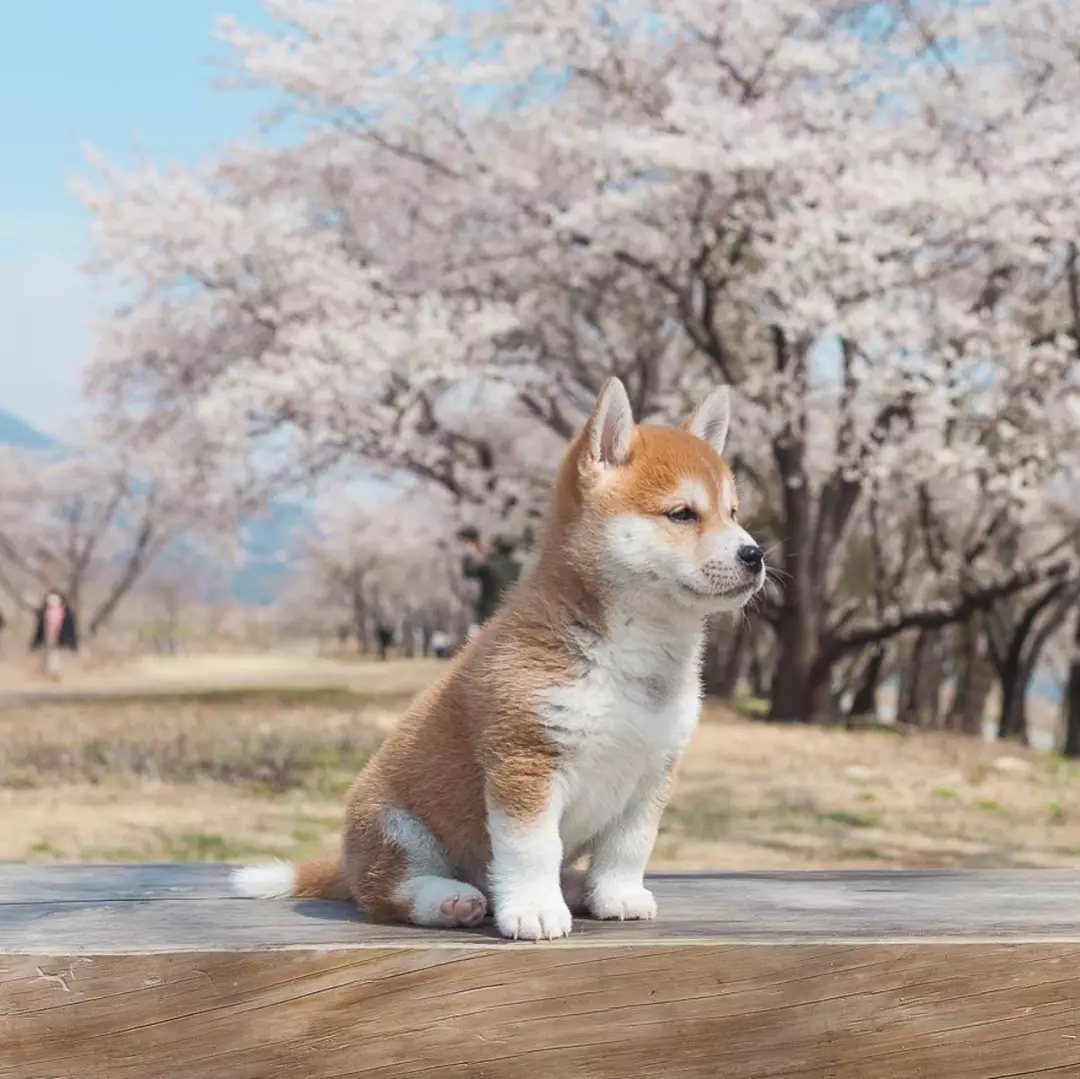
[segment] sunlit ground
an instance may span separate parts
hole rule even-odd
[[[283,655],[140,660],[106,672],[68,670],[64,684],[119,694],[90,701],[33,703],[0,708],[0,860],[242,860],[273,855],[304,857],[336,850],[344,791],[413,695],[442,667],[435,661],[364,662]],[[1080,769],[1056,756],[941,734],[912,735],[769,725],[712,705],[691,745],[655,851],[653,867],[694,869],[1068,865],[1080,862]],[[2,688],[15,687],[9,669]],[[42,685],[28,674],[23,686]]]

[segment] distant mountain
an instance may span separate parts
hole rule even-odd
[[[289,567],[286,558],[296,531],[310,525],[312,518],[309,509],[297,503],[277,502],[271,504],[265,513],[244,524],[242,540],[243,558],[229,579],[229,592],[233,599],[243,604],[268,605],[278,597],[289,575]],[[10,412],[0,409],[0,443],[36,452],[58,449],[62,445],[58,440],[39,431]]]
[[[39,431],[11,413],[0,409],[0,444],[6,444],[33,451],[42,451],[57,447],[57,440]]]
[[[297,533],[309,529],[313,523],[313,517],[308,507],[292,502],[273,502],[259,518],[245,523],[242,538],[243,561],[232,574],[230,585],[231,595],[243,604],[268,605],[278,598],[290,575],[291,569],[288,557],[294,547]]]

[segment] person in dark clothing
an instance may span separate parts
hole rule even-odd
[[[65,597],[61,593],[52,592],[47,594],[36,614],[35,632],[31,644],[31,651],[40,649],[48,644],[55,648],[78,651],[78,639],[76,617]],[[56,630],[50,625],[55,618]],[[52,613],[59,607],[59,614]]]
[[[378,659],[385,661],[388,657],[388,650],[393,645],[394,634],[392,629],[388,625],[379,625],[376,629],[376,636],[378,652]]]
[[[476,625],[482,625],[493,616],[504,594],[517,580],[520,574],[520,565],[514,557],[514,543],[505,536],[494,536],[489,551],[474,528],[466,528],[459,534],[466,542],[466,552],[462,561],[462,573],[468,579],[477,581],[479,586],[475,609]]]
[[[37,612],[35,632],[31,642],[31,651],[43,650],[43,671],[48,677],[55,678],[59,676],[59,655],[62,650],[78,651],[78,641],[76,619],[73,611],[63,594],[49,590]]]

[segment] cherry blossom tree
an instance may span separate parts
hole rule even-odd
[[[112,449],[95,442],[61,454],[22,451],[14,448],[0,449],[0,588],[27,610],[37,606],[45,589],[61,590],[80,618],[83,632],[92,637],[105,626],[164,552],[183,550],[188,559],[218,561],[230,557],[241,516],[259,507],[260,495],[246,486],[239,475],[225,472],[222,456],[215,451],[212,463],[206,459],[206,447],[169,440],[144,449],[137,458],[124,448]]]
[[[239,144],[209,169],[120,172],[100,161],[101,184],[83,194],[98,220],[99,272],[112,275],[132,296],[102,330],[90,387],[130,432],[159,431],[196,414],[226,450],[278,483],[323,472],[345,459],[413,474],[478,514],[535,517],[557,455],[607,374],[624,378],[642,420],[678,420],[707,385],[727,381],[737,392],[733,461],[757,530],[774,548],[783,587],[762,613],[777,635],[772,715],[789,720],[828,710],[836,666],[907,631],[944,628],[1031,586],[1047,586],[1073,573],[1073,538],[1045,521],[1046,493],[1076,461],[1080,319],[1077,205],[1080,135],[1070,115],[1080,87],[1080,14],[1055,0],[996,3],[706,0],[541,0],[530,6],[339,0],[266,0],[274,30],[222,25],[241,79],[278,92],[290,138]],[[1021,560],[1003,561],[993,540],[1006,523],[1032,538]],[[870,549],[873,585],[857,598],[844,591],[854,563]]]
[[[426,637],[461,620],[467,599],[453,532],[453,503],[443,492],[409,489],[380,504],[361,503],[339,490],[328,491],[318,502],[315,529],[300,541],[296,563],[296,589],[305,593],[305,608],[316,623],[349,625],[363,645],[372,626],[380,624],[399,630],[419,629]]]

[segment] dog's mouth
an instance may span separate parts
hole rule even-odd
[[[727,601],[748,598],[760,588],[763,582],[755,579],[742,584],[722,591],[704,590],[686,583],[681,584],[682,589],[689,594],[699,599],[714,601]]]

